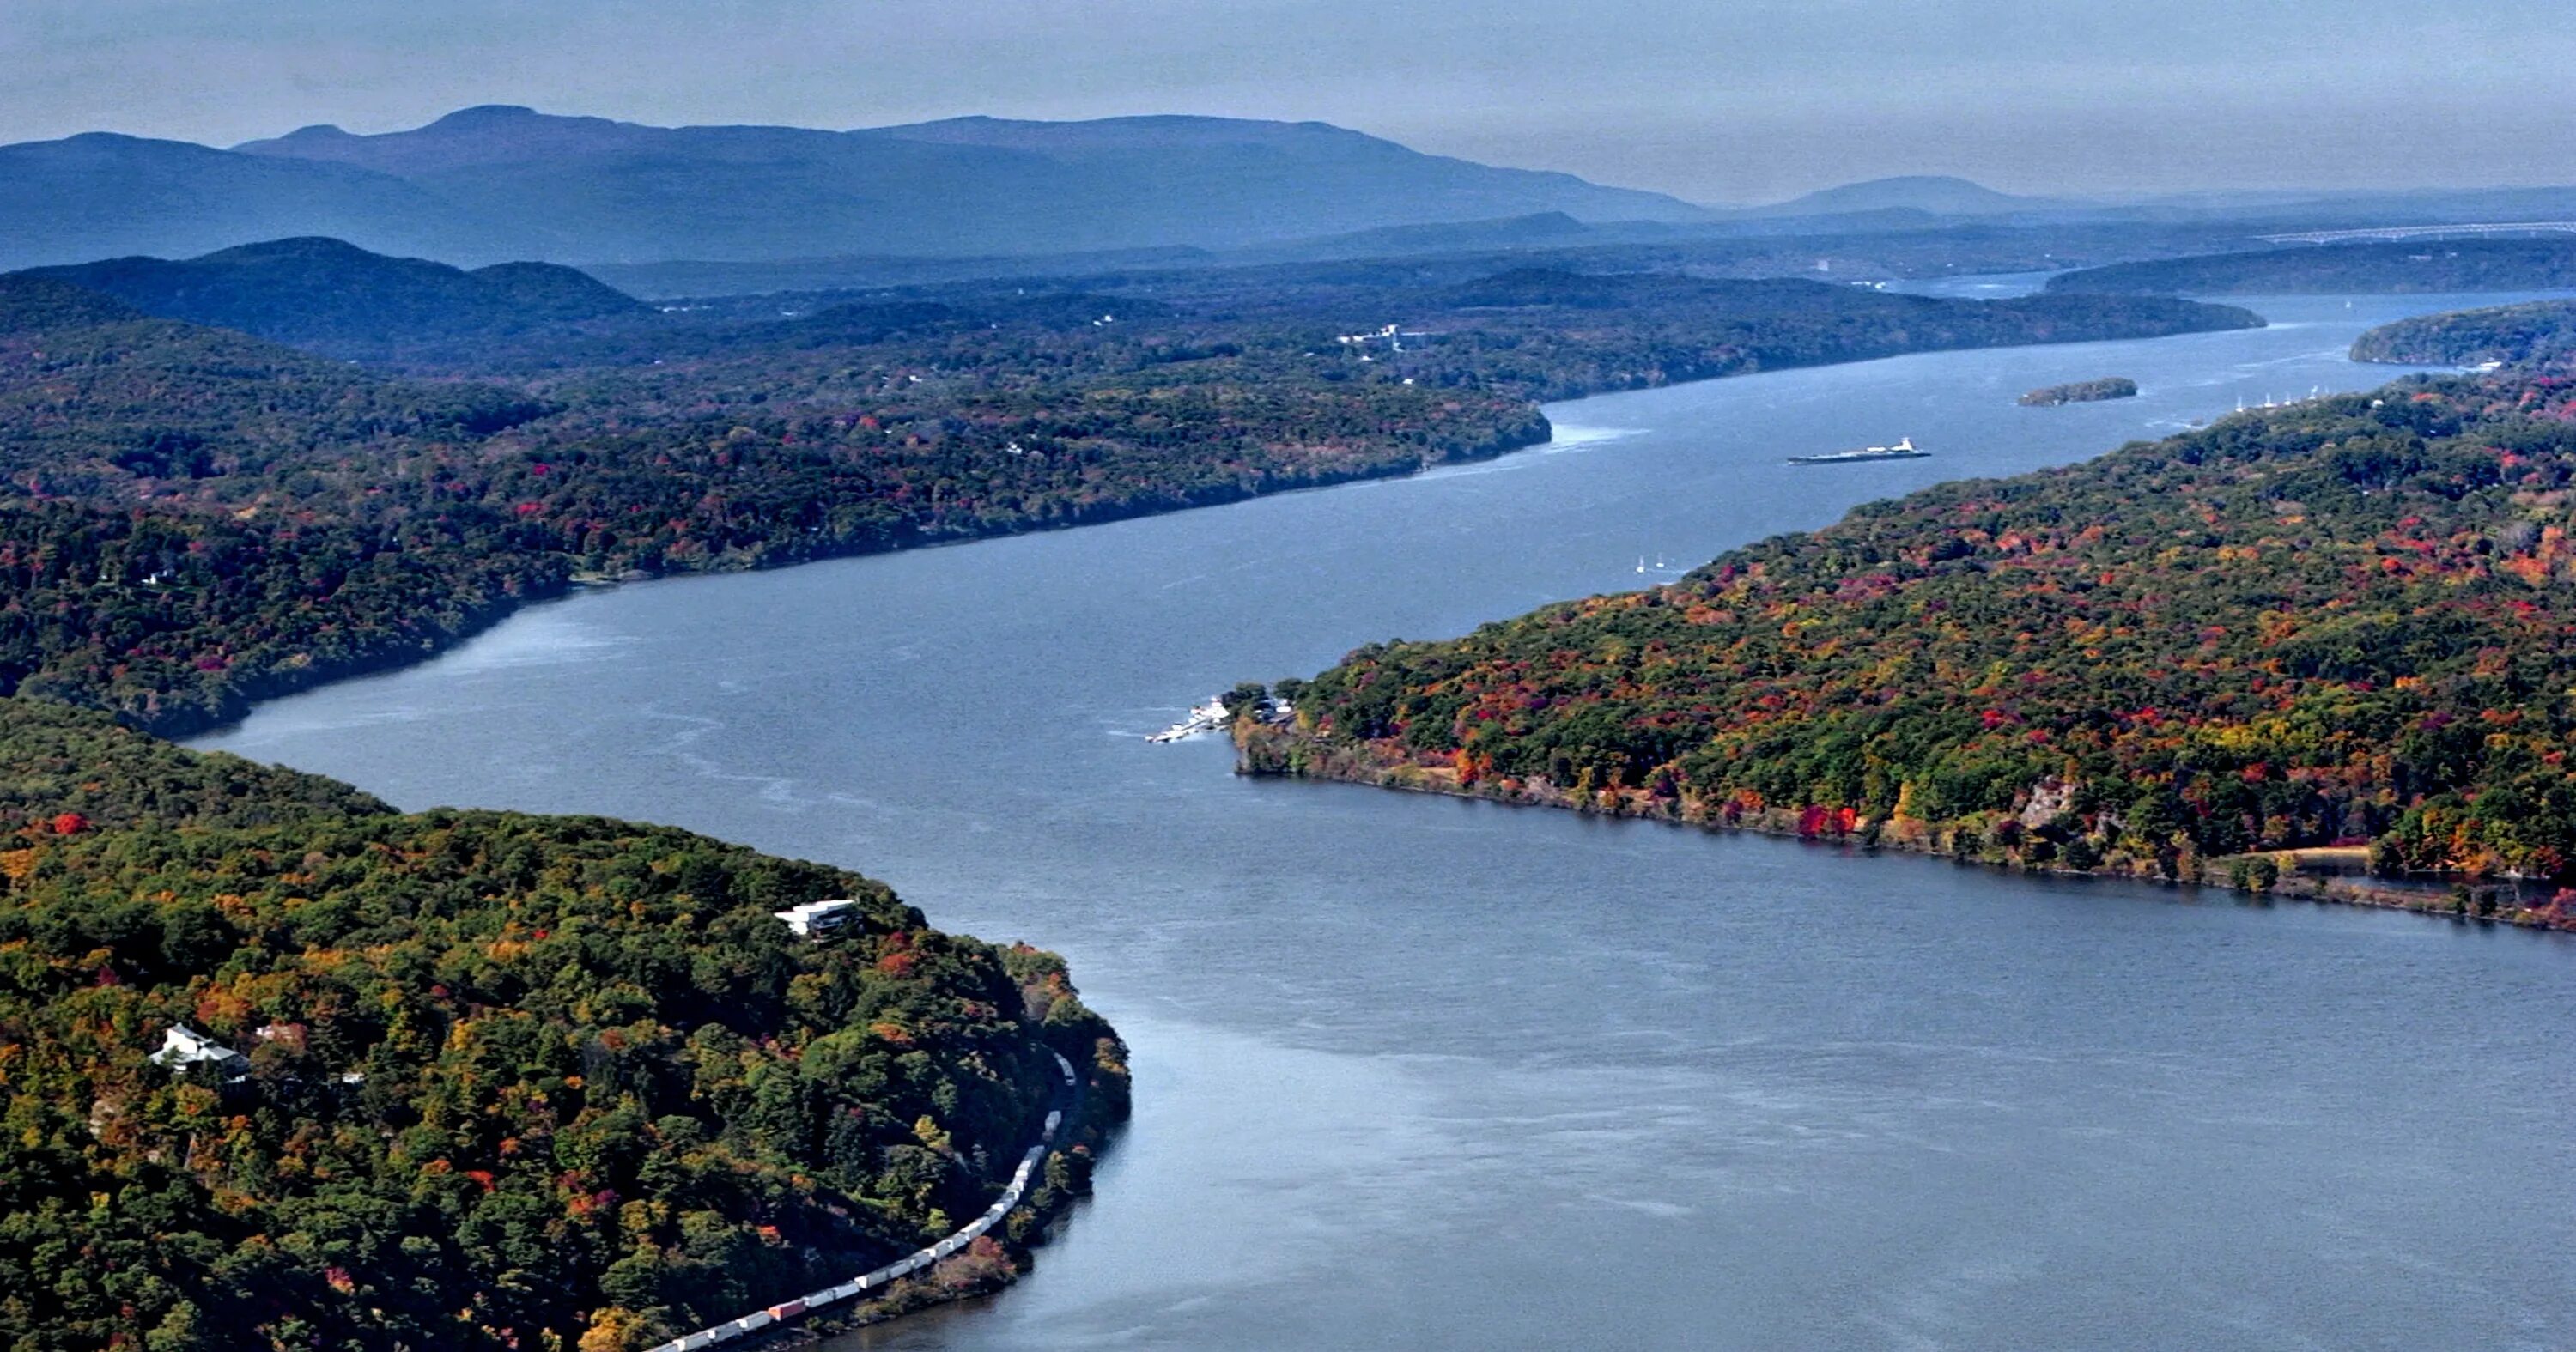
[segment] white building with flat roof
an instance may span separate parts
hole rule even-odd
[[[790,909],[772,913],[798,935],[818,943],[860,919],[862,912],[858,901],[850,899],[838,899],[804,903]]]

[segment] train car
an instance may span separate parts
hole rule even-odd
[[[752,1333],[767,1327],[775,1321],[774,1317],[766,1310],[756,1312],[733,1321],[731,1326],[740,1334]]]
[[[1045,1121],[1044,1134],[1051,1139],[1061,1124],[1062,1114],[1060,1110],[1051,1110]]]
[[[702,1330],[685,1336],[675,1345],[683,1352],[695,1352],[711,1345],[717,1340],[715,1334],[711,1331]]]
[[[732,1323],[728,1323],[706,1331],[711,1343],[722,1343],[740,1335],[742,1330]]]
[[[802,1315],[806,1311],[808,1303],[804,1297],[769,1306],[766,1312],[773,1321],[781,1321]]]

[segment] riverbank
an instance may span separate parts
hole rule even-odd
[[[549,568],[515,590],[473,598],[431,633],[399,636],[326,661],[300,656],[238,677],[210,703],[115,711],[133,726],[168,740],[185,741],[234,727],[260,703],[313,690],[337,681],[384,674],[437,658],[532,605],[561,599],[576,591],[592,591],[639,582],[776,570],[800,565],[1074,529],[1415,474],[1434,468],[1487,461],[1551,442],[1553,426],[1534,406],[1526,419],[1476,441],[1407,449],[1370,463],[1309,473],[1270,473],[1195,490],[1155,493],[1079,505],[1055,517],[1011,521],[986,529],[913,530],[849,539],[797,542],[775,551],[725,555],[698,567],[604,573],[574,571],[567,565]],[[31,684],[28,693],[76,704],[76,691]]]
[[[265,706],[223,748],[333,772],[407,806],[460,800],[684,822],[782,854],[865,864],[951,931],[1027,938],[1073,957],[1085,996],[1135,1047],[1136,1117],[1027,1281],[831,1341],[832,1352],[1025,1352],[1032,1348],[1364,1347],[1402,1338],[1441,1352],[1529,1346],[1569,1320],[1619,1346],[1868,1346],[1956,1261],[2052,1253],[1895,1328],[1961,1346],[2045,1345],[2070,1329],[2162,1327],[2198,1348],[2245,1352],[2372,1329],[2393,1345],[2560,1336],[2576,1315],[2545,1283],[2484,1290],[2312,1244],[2316,1197],[2375,1218],[2386,1250],[2501,1270],[2566,1248],[2576,1205],[2477,1143],[2528,1140],[2562,1115],[2573,1051],[2530,1016],[2576,987],[2564,944],[2538,932],[1951,868],[1774,838],[1713,839],[1632,822],[1230,777],[1231,748],[1141,740],[1236,679],[1315,672],[1363,638],[1458,633],[1545,601],[1637,586],[1637,554],[1698,563],[1732,542],[1807,527],[1927,478],[2043,469],[2274,390],[2368,377],[2339,354],[2364,321],[2333,303],[2283,311],[2310,326],[2092,349],[2010,349],[1769,375],[1549,407],[1560,444],[1461,469],[1086,530],[581,595],[527,612],[445,660]],[[1860,444],[1927,427],[1958,455],[1823,475],[1778,464],[1782,448]],[[2040,413],[2012,407],[2024,389],[2117,369],[2140,379],[2141,399]],[[1676,1285],[1634,1261],[1678,1248],[1737,1279]],[[1394,1252],[1440,1255],[1391,1273]]]
[[[456,600],[453,614],[422,632],[402,632],[374,642],[360,640],[328,659],[303,650],[264,663],[241,663],[185,700],[173,698],[113,710],[144,731],[178,741],[233,727],[259,702],[301,693],[336,680],[380,674],[442,655],[528,605],[560,598],[574,591],[666,578],[747,572],[1104,524],[1284,494],[1403,477],[1433,468],[1478,463],[1550,443],[1554,428],[1534,399],[1514,421],[1506,408],[1447,439],[1421,434],[1379,434],[1341,463],[1319,468],[1254,467],[1220,482],[1145,489],[1086,501],[1058,503],[1048,511],[937,527],[914,523],[841,534],[789,533],[695,556],[683,566],[580,568],[569,554],[531,555],[513,585]],[[1735,349],[1715,364],[1666,363],[1631,372],[1605,365],[1555,377],[1538,394],[1551,401],[1709,382],[1784,370],[1847,365],[1930,351],[2053,346],[2103,340],[2087,335],[2052,339],[1884,345],[1821,359],[1786,352],[1762,361]],[[2177,323],[2148,340],[2264,327],[2263,318],[2232,307],[2208,307],[2207,323],[2197,327]],[[36,678],[35,692],[75,702],[84,692],[77,684]]]
[[[2576,933],[2576,908],[2553,903],[2527,907],[2517,895],[2480,882],[2463,881],[2449,889],[2304,870],[2301,866],[2344,851],[2294,849],[2205,858],[2186,850],[2157,855],[2113,847],[2099,852],[2098,863],[2076,868],[2062,853],[2044,861],[2006,839],[2020,833],[1994,830],[1998,822],[2020,820],[2007,814],[1946,823],[1860,817],[1846,809],[1820,807],[1747,809],[1713,804],[1687,794],[1662,799],[1642,790],[1606,790],[1582,796],[1539,780],[1467,778],[1453,765],[1322,738],[1296,726],[1242,718],[1233,725],[1240,775],[1314,780],[1660,822],[1715,831],[1739,831],[1861,850],[1912,853],[2017,874],[2097,878],[2233,891],[2251,897],[2308,900]]]
[[[683,1352],[749,1337],[742,1346],[798,1347],[948,1303],[1000,1292],[1032,1268],[1032,1250],[1053,1238],[1054,1227],[1076,1200],[1090,1195],[1092,1171],[1114,1128],[1126,1119],[1128,1076],[1106,1042],[1094,1049],[1091,1084],[1061,1051],[1054,1053],[1064,1078],[1040,1134],[990,1209],[937,1242],[843,1284],[775,1304],[656,1346],[650,1352]]]

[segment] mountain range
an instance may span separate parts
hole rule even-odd
[[[1327,124],[1164,116],[1039,123],[978,117],[847,132],[764,126],[659,127],[490,105],[461,111],[414,130],[363,136],[323,125],[226,149],[97,133],[0,147],[0,268],[78,262],[116,254],[190,256],[256,240],[327,234],[371,250],[470,265],[525,259],[575,263],[768,260],[855,254],[945,257],[1173,247],[1225,248],[1364,231],[1561,213],[1574,221],[1701,221],[1711,213],[1662,194],[1599,186],[1567,174],[1500,168],[1425,153]]]
[[[1156,115],[1054,123],[978,117],[842,131],[759,125],[664,127],[494,105],[464,109],[414,129],[372,135],[322,125],[226,148],[97,132],[0,147],[0,271],[137,254],[188,259],[251,242],[329,236],[377,253],[472,267],[526,259],[582,266],[639,293],[826,285],[1117,266],[1164,266],[1646,242],[1692,236],[1911,231],[1955,226],[2235,224],[2249,231],[2467,220],[2557,219],[2576,209],[2576,189],[2199,195],[2117,203],[2009,195],[1957,177],[1918,175],[1847,184],[1768,206],[1715,210],[1665,195],[1430,154],[1330,124]]]

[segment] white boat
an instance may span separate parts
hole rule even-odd
[[[1821,454],[1789,457],[1788,464],[1829,464],[1926,457],[1929,453],[1915,448],[1908,435],[1892,445],[1870,447]]]
[[[1150,735],[1147,740],[1157,744],[1175,742],[1203,733],[1221,730],[1229,723],[1230,716],[1221,696],[1212,696],[1205,704],[1193,708],[1186,719],[1158,733]]]

